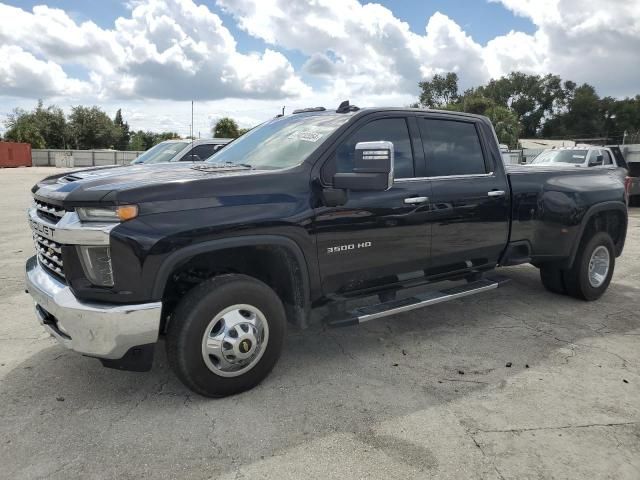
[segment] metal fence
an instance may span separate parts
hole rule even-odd
[[[127,151],[105,150],[73,150],[51,149],[32,149],[32,166],[84,167],[114,165],[124,165],[129,163],[140,155],[144,151]]]

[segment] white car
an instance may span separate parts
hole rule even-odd
[[[592,168],[601,168],[614,170],[621,178],[623,183],[628,174],[628,168],[624,160],[617,156],[611,148],[605,147],[586,145],[577,145],[573,147],[564,147],[549,149],[545,150],[535,157],[529,165],[533,167],[548,166],[562,166],[573,165],[577,167]]]

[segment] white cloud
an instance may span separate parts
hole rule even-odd
[[[418,80],[444,70],[456,70],[467,85],[484,80],[488,74],[481,57],[482,48],[453,21],[441,13],[434,14],[428,21],[424,36],[411,31],[408,24],[395,17],[392,11],[378,4],[361,4],[358,0],[292,2],[287,0],[218,0],[217,4],[236,18],[240,27],[250,34],[278,47],[298,50],[311,57],[304,67],[307,73],[321,75],[332,74],[331,90],[340,89],[351,95],[402,93],[416,92]]]
[[[408,105],[418,94],[417,82],[440,72],[457,71],[462,89],[517,70],[538,74],[557,73],[565,79],[592,83],[600,93],[620,96],[638,94],[640,37],[640,0],[495,0],[518,15],[530,19],[536,29],[533,34],[512,31],[481,44],[452,19],[439,11],[424,20],[424,30],[416,32],[383,5],[354,0],[217,0],[217,7],[227,11],[242,30],[270,45],[257,52],[245,53],[222,20],[212,9],[189,0],[130,0],[128,14],[116,20],[111,28],[102,28],[92,21],[77,22],[62,10],[39,5],[31,11],[0,4],[0,98],[5,105],[7,99],[48,97],[66,107],[75,103],[98,103],[114,111],[120,105],[131,115],[134,128],[169,128],[188,133],[188,105],[184,100],[196,99],[200,110],[199,129],[208,130],[213,119],[226,114],[238,118],[245,127],[275,115],[284,103],[288,109],[322,104],[330,108],[346,98],[359,105]],[[287,58],[291,50],[306,56],[298,72]],[[88,78],[77,79],[70,73],[85,69]]]
[[[555,73],[566,79],[593,84],[600,93],[619,96],[639,94],[640,66],[637,55],[640,50],[640,0],[602,1],[598,0],[495,0],[517,14],[531,19],[537,28],[536,35],[516,44],[521,48],[534,52],[529,63],[534,71]],[[504,52],[503,48],[494,50]],[[505,66],[511,66],[508,61]]]
[[[10,45],[1,45],[0,50],[0,91],[5,95],[44,97],[52,95],[81,95],[91,92],[91,86],[86,82],[70,78],[59,65],[51,61],[43,61],[38,59],[33,55],[19,47]]]
[[[424,34],[414,33],[388,9],[378,4],[363,4],[356,0],[312,0],[292,2],[288,0],[217,0],[217,4],[235,17],[240,27],[250,34],[278,47],[298,50],[311,57],[305,66],[306,73],[320,75],[332,72],[332,89],[342,89],[357,95],[365,93],[415,92],[417,81],[443,71],[456,71],[460,76],[462,87],[478,84],[516,70],[537,74],[556,73],[566,79],[591,82],[604,94],[629,95],[637,93],[640,65],[637,58],[640,47],[640,0],[619,0],[612,2],[597,0],[491,0],[502,4],[516,14],[531,19],[538,29],[533,35],[514,31],[493,39],[483,46],[474,41],[459,25],[438,11],[427,20]]]
[[[268,49],[261,53],[243,54],[237,51],[236,42],[219,17],[205,6],[197,5],[190,0],[150,0],[134,4],[130,17],[117,19],[113,30],[102,29],[92,22],[77,24],[63,11],[42,6],[35,7],[32,13],[0,3],[0,39],[3,43],[23,46],[35,60],[44,58],[50,66],[71,63],[79,64],[88,69],[95,95],[104,100],[111,97],[145,97],[165,99],[210,99],[234,97],[265,98],[293,97],[309,93],[309,89],[302,81],[284,55],[276,51]],[[48,93],[67,94],[68,90],[54,90],[53,86]]]

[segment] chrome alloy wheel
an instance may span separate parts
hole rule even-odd
[[[605,281],[609,271],[610,265],[610,254],[608,249],[604,246],[600,245],[593,252],[589,264],[589,283],[594,288],[600,287]]]
[[[234,377],[244,374],[255,366],[264,354],[268,342],[269,332],[267,321],[263,313],[256,307],[244,304],[238,304],[226,308],[215,316],[205,330],[202,342],[202,357],[207,367],[215,374],[224,377]]]

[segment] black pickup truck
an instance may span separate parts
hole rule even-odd
[[[287,323],[304,329],[312,317],[333,326],[350,325],[497,288],[505,278],[495,274],[496,267],[530,263],[539,268],[542,282],[549,291],[593,301],[606,291],[625,240],[627,225],[626,192],[621,178],[601,169],[504,167],[493,127],[485,117],[460,113],[396,108],[359,109],[344,102],[338,110],[307,109],[268,121],[232,143],[201,165],[168,164],[110,171],[108,175],[80,179],[66,173],[48,178],[33,186],[34,205],[28,213],[37,252],[26,265],[27,291],[34,297],[39,322],[65,347],[101,360],[105,366],[140,371],[150,369],[156,342],[164,336],[170,365],[186,386],[206,396],[224,396],[252,388],[268,374],[280,355]]]

